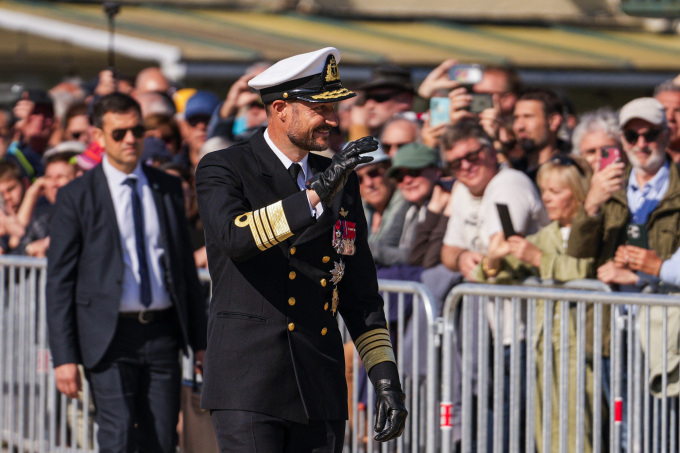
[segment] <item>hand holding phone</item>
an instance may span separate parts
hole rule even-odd
[[[514,229],[507,204],[496,203],[496,205],[500,219],[503,230],[506,240],[510,237],[517,234]]]
[[[606,167],[612,163],[617,161],[621,161],[621,150],[616,147],[611,146],[609,147],[603,147],[601,151],[600,170],[604,169]]]

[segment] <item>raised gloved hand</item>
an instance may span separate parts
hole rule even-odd
[[[376,392],[376,418],[374,430],[377,433],[374,438],[376,441],[385,442],[397,438],[403,433],[408,412],[405,407],[405,395],[402,391],[400,384],[388,379],[379,380],[375,388]]]
[[[307,189],[311,189],[315,191],[325,206],[329,206],[337,193],[343,188],[351,172],[359,164],[371,162],[374,157],[364,156],[361,155],[369,152],[374,151],[378,148],[378,142],[375,138],[368,136],[349,143],[342,151],[333,156],[331,164],[324,172],[315,174],[306,184]]]

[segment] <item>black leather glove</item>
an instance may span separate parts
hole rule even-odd
[[[315,190],[317,194],[325,206],[329,206],[335,196],[344,186],[350,174],[358,164],[371,162],[374,157],[364,156],[361,155],[369,152],[374,151],[378,148],[378,142],[375,138],[368,136],[349,143],[342,151],[333,156],[331,164],[324,172],[315,174],[306,184],[307,189]]]
[[[374,438],[376,441],[385,442],[397,438],[403,433],[408,412],[405,407],[405,396],[399,383],[388,379],[383,379],[378,381],[375,388],[376,392],[376,420],[374,430],[377,433]]]

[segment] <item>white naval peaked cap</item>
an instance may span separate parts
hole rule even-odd
[[[327,47],[319,50],[290,57],[276,63],[249,81],[248,85],[252,88],[259,90],[263,103],[267,104],[277,100],[299,99],[310,102],[334,102],[357,96],[354,92],[342,87],[337,64],[341,58],[340,52],[335,47]]]

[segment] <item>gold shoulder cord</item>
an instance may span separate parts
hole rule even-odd
[[[355,340],[355,346],[363,362],[367,372],[374,366],[379,363],[387,361],[396,362],[388,330],[383,328],[378,328],[365,333]]]
[[[235,218],[235,225],[238,227],[250,227],[255,243],[260,250],[264,251],[270,248],[293,235],[289,226],[282,207],[282,201],[278,202],[260,209],[245,213]]]

